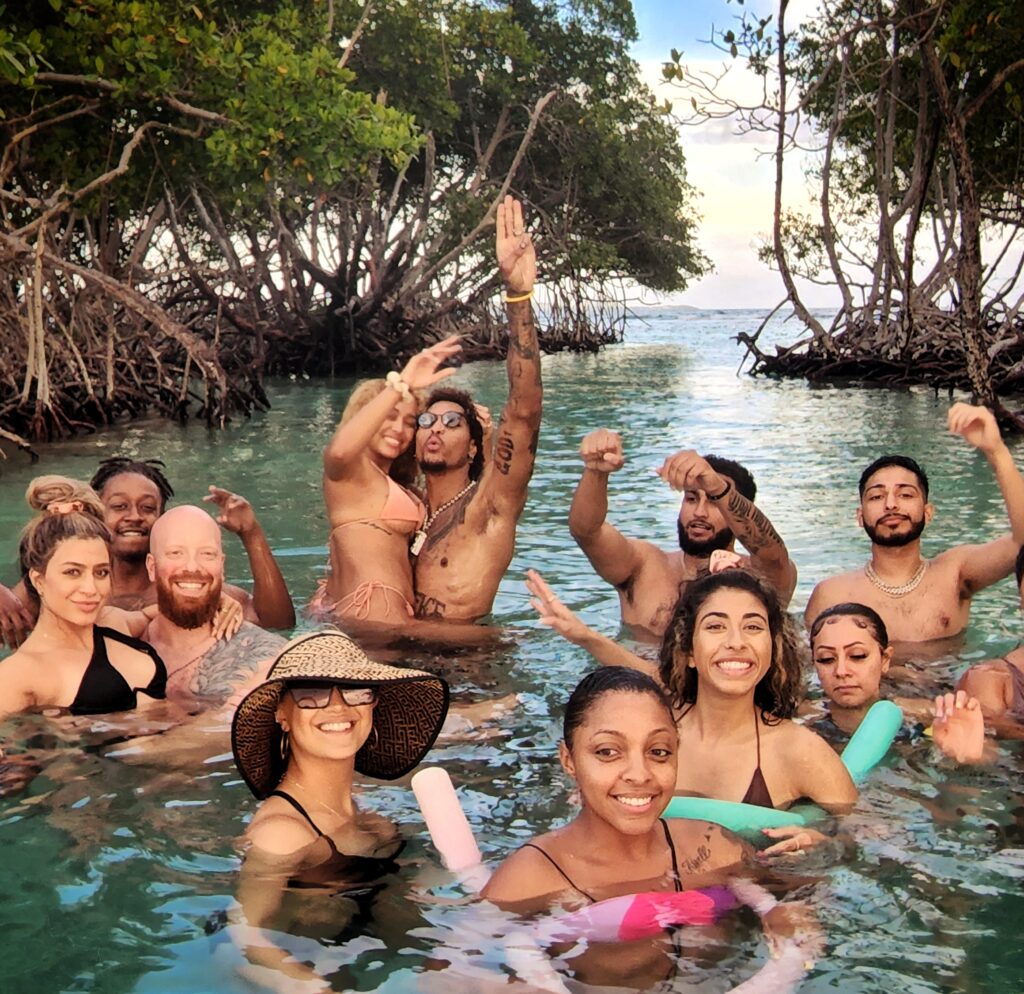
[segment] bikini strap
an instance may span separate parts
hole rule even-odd
[[[323,833],[309,815],[303,806],[290,794],[280,789],[276,789],[266,796],[270,797],[274,796],[282,798],[286,801],[304,818],[317,834],[318,836],[325,837],[325,833]]]
[[[276,796],[281,798],[288,802],[308,823],[318,836],[326,841],[331,851],[332,856],[340,856],[342,855],[337,848],[332,838],[321,830],[312,819],[302,805],[291,795],[281,789],[276,789],[266,796]]]
[[[757,771],[760,771],[761,764],[760,741],[760,736],[759,732],[760,720],[756,703],[754,709],[756,746],[757,766]]]
[[[570,885],[574,889],[583,895],[593,903],[597,903],[595,898],[576,884],[572,880],[555,860],[541,847],[533,843],[526,843],[521,848],[532,848],[539,852],[557,871]]]
[[[678,867],[676,851],[667,820],[664,818],[658,818],[662,825],[666,842],[669,848],[670,852],[675,891],[682,892],[682,885]]]

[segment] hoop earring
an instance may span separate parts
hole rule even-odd
[[[372,747],[376,748],[379,743],[379,733],[375,724],[372,728],[372,734],[371,743]]]
[[[280,757],[282,761],[287,761],[290,754],[290,743],[289,732],[286,730],[282,730],[279,742]]]

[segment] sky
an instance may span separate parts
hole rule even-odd
[[[729,121],[680,129],[690,183],[700,193],[695,204],[702,217],[697,242],[714,265],[716,271],[690,284],[686,291],[670,296],[670,301],[704,308],[773,306],[785,296],[779,275],[757,259],[756,242],[771,232],[774,189],[774,162],[770,155],[772,135],[737,137]],[[659,97],[678,98],[678,92],[661,84],[661,66],[673,48],[680,51],[687,66],[716,72],[730,59],[708,43],[712,26],[726,29],[745,8],[763,15],[774,13],[776,5],[768,0],[750,0],[743,6],[723,0],[632,0],[641,39],[632,49],[646,80]],[[795,161],[787,168],[786,197],[790,204],[802,204],[807,197],[800,168]],[[801,285],[805,303],[818,308],[833,306],[839,299],[835,289]],[[786,24],[794,24],[815,8],[815,0],[791,0]],[[732,67],[729,88],[735,94],[750,92],[752,81]]]

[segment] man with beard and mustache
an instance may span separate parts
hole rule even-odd
[[[808,628],[822,611],[841,602],[857,602],[871,607],[882,617],[893,642],[920,642],[957,635],[967,626],[972,596],[1012,573],[1018,547],[1024,540],[1024,487],[992,413],[985,408],[959,403],[949,409],[948,427],[987,457],[1007,507],[1014,533],[984,544],[956,546],[927,560],[921,553],[921,535],[935,513],[928,499],[928,478],[914,459],[900,455],[885,455],[864,469],[859,482],[860,503],[856,518],[871,540],[871,556],[863,568],[821,581],[813,591],[804,616]]]
[[[601,428],[584,437],[580,450],[585,467],[573,499],[569,515],[569,530],[600,576],[618,590],[622,619],[638,637],[659,640],[686,585],[708,569],[709,558],[716,550],[731,550],[738,539],[751,555],[738,559],[774,586],[783,606],[788,604],[796,584],[797,572],[780,537],[764,514],[755,506],[756,486],[750,473],[736,462],[713,455],[702,456],[692,450],[683,450],[668,458],[658,471],[662,479],[684,495],[677,522],[680,551],[667,552],[648,541],[626,537],[607,521],[609,475],[621,469],[625,461],[620,434]]]
[[[472,622],[489,613],[500,582],[513,556],[517,523],[523,511],[536,456],[543,397],[539,346],[531,303],[536,275],[535,249],[525,230],[521,203],[508,195],[496,211],[496,257],[505,288],[504,300],[509,329],[506,365],[510,390],[495,433],[494,451],[485,457],[489,416],[465,391],[441,387],[429,394],[426,410],[419,415],[415,441],[417,459],[426,481],[427,518],[411,544],[414,567],[415,608],[417,617],[446,622]]]
[[[111,533],[111,594],[108,604],[131,612],[156,603],[156,592],[146,570],[151,528],[174,493],[160,460],[137,461],[120,456],[102,460],[90,483],[104,504],[106,524]],[[253,577],[253,593],[231,584],[224,584],[224,592],[241,604],[245,619],[266,627],[289,629],[295,625],[295,615],[290,595],[263,530],[248,499],[219,487],[211,485],[204,501],[215,503],[219,509],[218,524],[239,536],[248,556]],[[0,584],[0,642],[16,649],[35,625],[35,607],[20,580],[12,589]]]
[[[185,505],[168,510],[153,524],[146,563],[149,577],[156,589],[157,612],[143,638],[155,648],[167,666],[167,697],[188,709],[218,707],[251,682],[261,680],[269,664],[286,640],[247,621],[228,641],[217,641],[213,633],[213,619],[220,605],[224,576],[224,557],[219,526],[202,508]]]

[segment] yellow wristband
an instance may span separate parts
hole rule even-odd
[[[503,298],[506,303],[515,303],[527,301],[532,299],[534,291],[532,289],[524,294],[511,296],[506,293]]]

